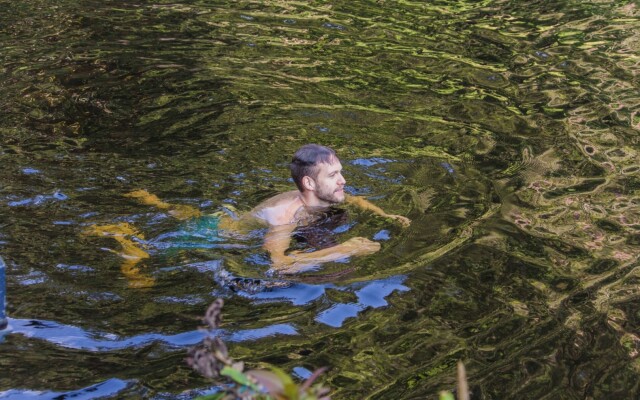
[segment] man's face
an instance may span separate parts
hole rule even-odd
[[[318,174],[314,180],[316,184],[315,193],[317,198],[322,201],[333,204],[334,203],[339,203],[345,200],[344,187],[346,182],[341,173],[343,167],[337,158],[330,163],[322,163],[318,164]]]

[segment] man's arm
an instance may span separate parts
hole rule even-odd
[[[408,218],[400,215],[388,214],[382,209],[362,197],[357,196],[353,196],[347,195],[345,199],[346,203],[354,205],[365,210],[370,211],[377,215],[387,218],[393,219],[398,221],[405,227],[409,226],[412,221]]]
[[[336,261],[351,256],[372,254],[376,252],[380,249],[380,244],[362,237],[356,237],[348,240],[341,244],[320,250],[309,252],[295,251],[285,255],[285,253],[289,246],[292,234],[296,227],[295,223],[294,224],[271,226],[266,234],[263,246],[270,254],[274,269],[281,273],[296,273],[307,267],[314,266],[328,262]]]

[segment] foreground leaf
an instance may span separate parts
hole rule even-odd
[[[439,395],[439,400],[455,400],[455,399],[452,393],[447,391],[441,391]]]
[[[284,395],[287,399],[292,400],[297,400],[300,394],[298,385],[294,382],[290,375],[280,369],[276,367],[272,367],[271,369],[280,379],[283,385],[283,389]]]
[[[225,376],[231,379],[240,385],[245,386],[257,392],[260,392],[260,388],[245,374],[233,368],[229,367],[225,367],[221,370],[220,375]]]
[[[223,400],[226,395],[226,393],[222,392],[221,393],[217,393],[200,396],[197,397],[193,400]]]
[[[279,375],[273,372],[265,370],[251,370],[246,372],[246,375],[252,378],[260,385],[271,395],[275,397],[282,396],[284,392],[285,385]]]

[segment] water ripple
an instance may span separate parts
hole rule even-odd
[[[54,321],[27,319],[20,319],[8,318],[9,324],[8,331],[2,333],[6,335],[19,334],[27,337],[46,341],[65,348],[87,350],[95,352],[104,352],[127,349],[139,348],[156,342],[164,344],[170,347],[182,348],[198,344],[209,334],[205,331],[197,330],[170,335],[155,333],[143,334],[126,338],[121,338],[115,334],[95,332],[91,332],[75,326],[61,324]],[[280,335],[298,335],[297,331],[291,324],[277,324],[267,327],[235,331],[230,331],[222,329],[215,332],[219,337],[231,342],[239,342],[257,340]]]
[[[135,382],[113,378],[105,381],[82,389],[66,392],[42,391],[13,389],[0,392],[0,399],[11,400],[29,399],[48,400],[70,399],[87,400],[99,398],[114,398],[123,391],[135,384]]]

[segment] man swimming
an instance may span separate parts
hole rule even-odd
[[[342,166],[334,150],[317,144],[308,144],[301,147],[294,155],[290,165],[291,175],[298,189],[277,195],[265,201],[237,220],[222,219],[219,226],[222,230],[230,230],[249,219],[257,219],[263,221],[268,227],[263,246],[270,254],[273,268],[280,273],[295,273],[308,267],[342,259],[351,256],[369,255],[380,250],[380,244],[363,237],[351,238],[343,243],[312,252],[298,251],[287,252],[294,231],[298,226],[311,224],[322,211],[333,205],[345,202],[372,212],[383,217],[396,220],[406,227],[410,224],[410,220],[404,216],[388,214],[364,198],[345,194],[344,189],[346,182],[342,174]]]
[[[263,247],[270,255],[273,270],[282,274],[296,273],[310,267],[333,261],[337,261],[352,256],[360,256],[372,254],[380,250],[380,243],[361,237],[354,237],[344,242],[312,251],[297,250],[289,251],[291,240],[297,228],[313,225],[321,214],[334,205],[341,203],[351,204],[386,218],[394,219],[404,226],[409,226],[410,220],[404,216],[388,214],[362,197],[346,195],[344,191],[345,180],[342,174],[342,166],[334,150],[317,144],[308,144],[301,147],[294,155],[290,165],[291,175],[298,189],[277,195],[259,204],[249,212],[238,216],[221,213],[215,223],[221,236],[245,233],[253,229],[267,227]],[[141,287],[152,284],[139,275],[137,263],[149,255],[129,238],[135,230],[127,224],[93,226],[85,232],[89,234],[114,237],[122,246],[121,254],[127,264],[122,269],[127,277]],[[167,211],[169,215],[181,220],[190,220],[204,217],[198,209],[187,205],[174,205],[163,201],[145,190],[136,190],[125,195],[147,205],[151,205]]]

